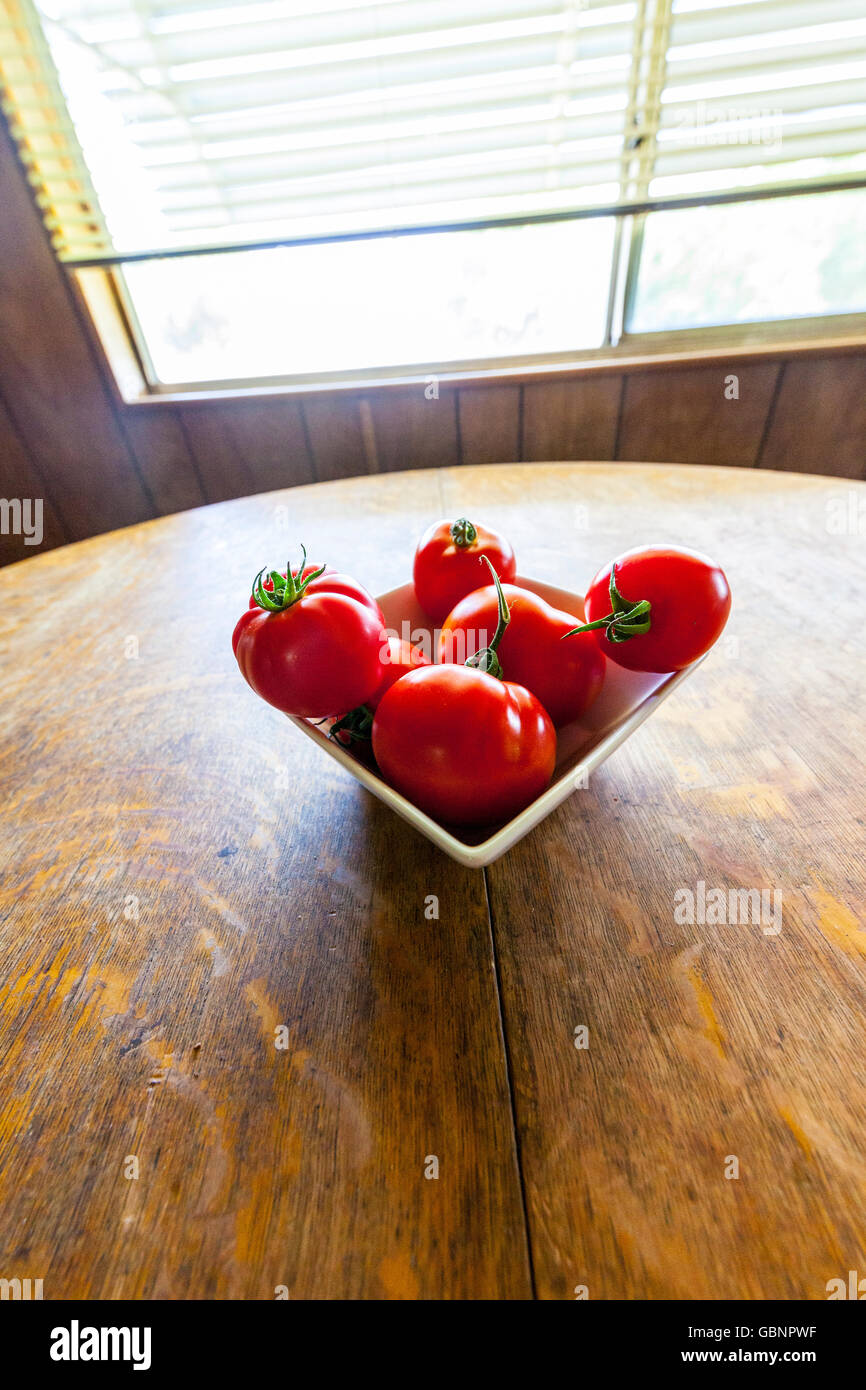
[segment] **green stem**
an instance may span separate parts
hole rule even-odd
[[[604,617],[589,623],[578,626],[563,635],[563,640],[567,637],[593,631],[605,629],[607,639],[613,643],[620,643],[648,633],[651,627],[651,604],[647,599],[633,603],[625,598],[619,591],[616,584],[616,564],[611,567],[609,590],[611,612]]]
[[[263,568],[253,581],[252,596],[258,606],[268,611],[275,612],[283,611],[298,602],[304,595],[309,584],[325,572],[325,564],[302,579],[307,557],[305,546],[302,546],[302,560],[296,575],[292,572],[291,563],[287,563],[286,575],[283,575],[277,571],[270,571],[268,575],[273,586],[271,591],[264,588],[262,577],[267,571]]]
[[[496,587],[498,607],[498,622],[493,638],[488,646],[478,651],[464,663],[468,667],[476,668],[503,680],[503,670],[497,654],[497,650],[510,620],[510,613],[498,574],[486,554],[479,557],[488,565]]]
[[[450,525],[450,536],[455,545],[460,549],[467,548],[477,540],[477,531],[473,523],[466,518],[459,518]]]
[[[328,737],[335,738],[341,732],[347,733],[352,741],[370,741],[374,715],[367,705],[360,705],[343,716],[331,726]]]

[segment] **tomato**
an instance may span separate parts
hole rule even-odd
[[[453,522],[443,521],[430,527],[421,538],[414,558],[413,577],[416,596],[421,606],[433,622],[440,623],[464,596],[488,582],[488,575],[481,561],[482,554],[487,556],[502,582],[511,582],[517,573],[514,553],[508,541],[499,534],[461,518]]]
[[[388,639],[388,654],[386,658],[383,652],[384,676],[379,689],[373,697],[365,702],[371,710],[375,710],[387,690],[400,679],[411,671],[432,664],[420,649],[408,641],[390,635]]]
[[[306,590],[308,594],[319,592],[338,592],[355,599],[375,612],[383,625],[384,617],[378,603],[365,587],[349,576],[335,570],[331,567],[306,564],[301,571],[297,570],[292,571],[295,580],[310,579]],[[263,581],[265,592],[273,593],[273,580],[267,576]],[[259,606],[253,595],[248,602],[251,609]],[[285,572],[281,572],[281,578],[285,579]],[[311,578],[315,573],[317,578]]]
[[[431,665],[428,659],[414,644],[391,635],[387,640],[387,651],[382,652],[384,674],[379,689],[361,705],[344,715],[330,730],[330,736],[346,746],[356,746],[362,742],[369,744],[373,720],[373,715],[386,691],[410,671]]]
[[[432,817],[455,826],[486,825],[510,819],[536,798],[550,782],[555,763],[556,739],[553,723],[539,701],[527,689],[471,667],[450,664],[429,666],[410,672],[385,692],[376,712],[372,731],[373,753],[386,780],[412,803]]]
[[[591,632],[565,643],[560,640],[575,627],[575,616],[554,608],[528,589],[506,584],[502,586],[511,617],[497,650],[506,678],[528,688],[541,702],[557,727],[579,718],[595,700],[604,681],[605,659]],[[445,620],[440,640],[440,660],[461,662],[489,644],[497,625],[499,608],[496,587],[492,585],[477,590],[460,601]]]
[[[232,644],[241,672],[254,691],[270,704],[291,715],[312,718],[333,716],[363,703],[380,689],[384,675],[383,652],[387,651],[387,637],[378,613],[369,605],[327,586],[314,588],[316,571],[299,580],[306,572],[303,564],[287,583],[286,576],[274,571],[270,572],[271,589],[264,588],[261,571],[252,588],[258,605],[245,611],[235,627]]]
[[[724,572],[707,557],[688,549],[670,546],[629,550],[599,572],[593,580],[585,598],[586,624],[573,630],[581,635],[590,630],[606,655],[623,667],[646,672],[668,672],[682,669],[697,660],[716,642],[727,621],[731,605],[730,590]]]

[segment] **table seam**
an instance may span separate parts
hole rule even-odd
[[[494,985],[511,1118],[514,1156],[516,1164],[525,1238],[525,1253],[532,1301],[537,1299],[537,1293],[529,1215],[520,1136],[517,1119],[517,1108],[514,1088],[511,1052],[506,1021],[493,912],[487,869],[482,869],[493,966]]]

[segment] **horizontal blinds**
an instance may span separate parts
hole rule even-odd
[[[606,0],[587,6],[579,0],[302,0],[236,4],[163,0],[105,4],[100,0],[2,0],[31,21],[16,33],[11,25],[0,39],[0,54],[17,136],[36,170],[61,255],[70,258],[147,249],[233,244],[555,212],[580,204],[616,201],[619,191],[635,32],[647,4]],[[77,143],[37,87],[49,53],[77,133]],[[104,216],[104,231],[82,209],[78,182],[70,186],[69,170],[82,160]],[[38,29],[45,39],[37,51],[19,54]]]
[[[651,195],[660,196],[699,191],[710,192],[804,180],[866,170],[866,0],[715,0],[676,0],[672,18]]]
[[[379,0],[0,0],[0,80],[4,107],[59,254],[72,262],[149,253],[573,213],[660,197],[863,169],[866,0],[739,0],[710,4],[703,0]],[[749,111],[764,110],[758,143],[746,143]]]

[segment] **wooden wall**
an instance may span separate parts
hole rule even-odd
[[[606,367],[480,384],[441,385],[437,399],[426,399],[424,381],[407,386],[213,402],[122,404],[76,294],[54,258],[5,129],[0,121],[0,498],[44,498],[44,548],[170,512],[263,490],[369,472],[496,461],[571,459],[669,461],[774,468],[866,478],[866,343],[861,352],[788,354],[684,366]],[[17,535],[0,535],[0,564],[35,553]],[[738,376],[738,399],[727,399],[724,380],[733,372]]]

